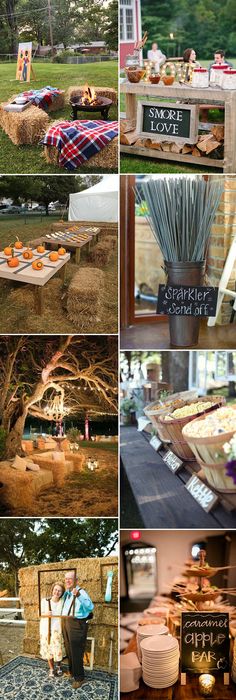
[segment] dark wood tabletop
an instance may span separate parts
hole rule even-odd
[[[185,486],[191,475],[186,464],[178,474],[173,474],[163,460],[164,448],[157,452],[149,445],[150,436],[139,433],[135,427],[131,427],[121,427],[120,445],[120,453],[123,466],[131,489],[145,528],[179,528],[183,529],[200,528],[219,529],[236,527],[236,510],[227,509],[220,501],[210,513],[204,511],[187,490]],[[125,522],[125,515],[123,515],[122,527],[126,527]],[[121,500],[122,498],[122,482],[121,484]],[[135,521],[131,526],[136,527]]]
[[[202,696],[199,691],[199,683],[198,676],[191,676],[190,673],[187,677],[186,686],[181,686],[180,680],[173,686],[169,688],[159,690],[148,687],[141,678],[139,689],[128,693],[121,693],[121,700],[203,700]],[[210,696],[211,700],[235,700],[236,696],[236,686],[231,680],[229,686],[224,686],[222,677],[216,677],[216,681],[212,695]],[[132,652],[137,652],[135,635],[130,641],[125,653]]]

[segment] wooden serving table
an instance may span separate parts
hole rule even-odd
[[[36,249],[32,250],[34,257],[30,260],[25,260],[23,257],[23,252],[27,249],[24,247],[20,250],[15,250],[13,255],[19,259],[19,266],[12,268],[8,266],[7,261],[10,257],[5,255],[3,251],[0,252],[0,277],[15,282],[20,282],[33,285],[35,300],[35,311],[41,316],[43,312],[43,305],[44,301],[43,290],[46,284],[56,273],[60,271],[60,276],[64,282],[66,271],[66,265],[70,258],[70,254],[67,253],[59,257],[58,261],[54,262],[50,261],[49,257],[50,251],[46,251],[42,254],[39,254]],[[39,260],[43,262],[43,268],[40,270],[34,270],[31,263],[35,260]]]
[[[157,453],[149,443],[150,435],[139,432],[135,427],[121,427],[120,438],[120,450],[121,460],[132,492],[144,526],[149,529],[156,528],[184,529],[200,528],[213,529],[236,528],[236,510],[230,510],[230,503],[227,510],[227,500],[225,500],[226,507],[220,499],[212,512],[206,512],[193,497],[185,487],[193,472],[197,473],[199,467],[196,463],[184,462],[183,466],[178,473],[173,473],[168,467],[163,458],[166,453],[164,446]],[[127,528],[124,515],[120,526]],[[134,522],[127,527],[137,528],[137,524]],[[121,497],[121,512],[122,508],[122,495]]]
[[[199,105],[210,104],[224,107],[224,125],[225,129],[224,144],[224,160],[213,159],[208,157],[197,157],[187,154],[158,151],[150,148],[121,145],[120,148],[121,152],[159,159],[159,158],[181,162],[187,162],[196,165],[218,168],[222,168],[225,173],[236,173],[236,133],[235,128],[236,106],[236,90],[226,90],[211,87],[207,88],[192,88],[191,86],[175,83],[171,86],[166,86],[162,84],[154,85],[142,81],[139,83],[131,83],[126,81],[120,84],[121,93],[125,94],[126,106],[126,118],[131,120],[136,119],[138,98],[142,96],[151,100],[157,98],[168,101],[173,100],[173,107],[175,102],[189,102]],[[203,127],[202,122],[198,126]]]
[[[42,237],[42,242],[49,244],[51,248],[61,245],[66,249],[75,251],[75,258],[76,264],[80,264],[81,250],[84,246],[88,246],[88,253],[90,250],[91,242],[95,243],[98,239],[98,236],[100,232],[100,228],[96,227],[76,226],[67,227],[65,230],[61,230],[58,224],[58,229],[53,232]]]
[[[154,689],[148,686],[140,678],[140,685],[138,690],[126,693],[121,693],[122,700],[203,700],[199,692],[199,687],[198,676],[191,676],[190,673],[187,677],[187,682],[186,686],[181,686],[179,681],[172,687],[165,689]],[[214,690],[211,696],[211,700],[235,700],[236,692],[236,685],[231,681],[230,686],[223,686],[223,680],[220,676],[216,678]],[[127,648],[124,653],[135,652],[137,653],[136,638],[135,635],[130,641]]]

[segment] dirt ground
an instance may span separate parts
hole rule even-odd
[[[43,492],[32,505],[30,513],[22,507],[10,512],[5,512],[4,515],[21,516],[40,516],[100,517],[106,517],[104,516],[116,517],[118,512],[118,507],[117,503],[118,497],[118,482],[117,484],[118,459],[117,450],[104,450],[98,447],[92,450],[92,459],[97,460],[99,464],[97,470],[93,472],[85,468],[80,472],[74,472],[67,476],[63,486],[53,486]],[[81,448],[85,457],[85,462],[91,457],[91,450],[88,448]]]
[[[17,656],[23,654],[23,647],[24,627],[16,626],[5,625],[1,624],[0,635],[0,666],[8,662],[13,659]]]

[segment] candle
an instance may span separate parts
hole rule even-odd
[[[209,674],[201,674],[199,678],[199,682],[200,692],[202,696],[210,696],[212,692],[215,682],[215,677]]]

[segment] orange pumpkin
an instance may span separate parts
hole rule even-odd
[[[37,246],[37,252],[41,254],[45,252],[45,246],[41,244]]]
[[[7,261],[8,266],[14,268],[18,266],[19,266],[19,260],[18,258],[14,256],[14,251],[12,251],[12,255]]]
[[[12,256],[13,248],[9,246],[7,246],[4,250],[4,254],[7,256]]]
[[[26,248],[28,249],[23,253],[23,258],[27,260],[28,260],[32,259],[33,255],[33,253],[31,249],[30,248]]]
[[[40,260],[35,260],[32,264],[32,268],[37,271],[42,269],[43,267],[43,262]]]
[[[15,248],[19,250],[23,248],[23,243],[19,240],[18,236],[17,239],[14,245]]]
[[[58,262],[58,252],[51,252],[49,255],[49,257],[50,261],[56,262],[57,260]]]
[[[62,255],[61,256],[65,254],[66,252],[65,248],[61,247],[58,249],[58,255]]]

